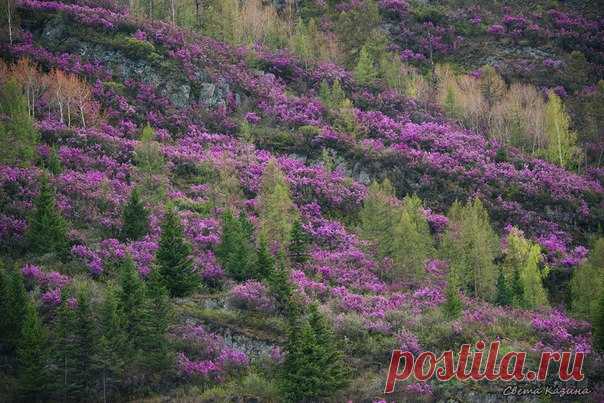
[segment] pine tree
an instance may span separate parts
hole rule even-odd
[[[462,311],[463,307],[459,294],[459,288],[457,284],[457,276],[452,270],[449,275],[448,280],[447,286],[445,292],[446,300],[443,309],[446,316],[450,319],[454,319],[458,317]]]
[[[156,259],[160,274],[164,280],[166,286],[169,292],[172,297],[183,297],[191,294],[200,283],[200,279],[198,275],[194,273],[191,258],[191,247],[185,239],[179,218],[173,208],[168,207],[161,228],[161,235],[159,243],[159,247],[156,253]]]
[[[247,219],[239,220],[235,219],[228,209],[223,215],[223,232],[221,244],[217,247],[217,255],[221,264],[227,273],[233,278],[238,281],[243,281],[252,277],[254,269],[253,246],[250,239],[250,233],[254,231],[246,226]]]
[[[604,288],[599,289],[598,304],[593,316],[592,323],[593,321],[594,337],[593,344],[595,349],[601,352],[604,352]]]
[[[268,164],[262,176],[259,194],[259,227],[258,234],[266,239],[274,241],[280,249],[286,248],[289,243],[293,223],[299,215],[290,195],[289,186],[283,173],[279,167],[276,160],[271,159]]]
[[[522,232],[514,228],[509,234],[507,240],[507,249],[504,261],[504,269],[512,275],[512,288],[514,295],[515,305],[524,308],[534,308],[548,305],[547,296],[546,292],[543,286],[543,280],[547,275],[548,271],[547,267],[543,270],[539,267],[542,260],[542,256],[540,246],[524,238]]]
[[[144,173],[149,175],[161,173],[164,167],[164,160],[159,143],[155,139],[155,131],[148,123],[143,129],[139,144],[135,147],[134,158],[137,166]]]
[[[508,306],[513,304],[513,298],[512,289],[508,286],[506,277],[503,270],[499,270],[499,273],[497,279],[496,288],[497,292],[495,302],[497,305],[504,306]]]
[[[3,278],[5,283],[0,296],[2,303],[2,314],[0,317],[0,331],[1,341],[7,345],[14,351],[18,344],[22,333],[22,327],[24,319],[26,315],[26,308],[28,299],[21,275],[15,270],[9,270]]]
[[[492,66],[486,65],[481,69],[480,86],[480,90],[490,109],[500,100],[504,97],[507,91],[507,86],[503,80]]]
[[[394,274],[398,279],[403,279],[407,281],[421,281],[425,275],[425,264],[428,258],[434,255],[435,251],[432,238],[427,220],[423,214],[422,201],[416,196],[405,197],[402,206],[398,209],[399,219],[393,222],[388,234],[392,239],[392,251],[391,256],[395,265]]]
[[[124,208],[122,221],[123,223],[121,234],[122,239],[134,241],[144,237],[149,231],[148,212],[140,198],[138,189],[134,188],[131,193],[128,202]]]
[[[374,63],[374,61],[366,46],[363,46],[361,49],[358,60],[356,66],[353,71],[353,76],[357,83],[362,85],[366,85],[370,84],[376,80],[377,76],[377,72]]]
[[[142,360],[144,368],[155,376],[161,376],[162,371],[169,367],[170,362],[168,341],[166,337],[171,313],[170,302],[168,292],[163,284],[163,280],[158,270],[154,267],[148,276],[146,285],[146,303],[145,316],[143,322],[142,355]]]
[[[40,190],[39,194],[34,201],[34,210],[29,220],[27,236],[31,251],[42,254],[54,252],[60,254],[66,253],[69,247],[67,237],[67,226],[65,221],[57,209],[55,199],[54,193],[49,184],[47,176],[43,175],[40,180]]]
[[[259,239],[259,244],[256,255],[255,270],[255,278],[259,280],[264,280],[268,278],[272,274],[275,269],[275,260],[268,247],[267,241],[263,238]]]
[[[598,299],[594,297],[604,285],[604,238],[600,238],[594,244],[591,249],[587,261],[583,262],[578,268],[574,270],[570,284],[570,292],[571,296],[570,301],[573,314],[579,318],[586,320],[590,320],[594,315],[597,310]]]
[[[28,110],[27,100],[24,96],[21,86],[14,78],[10,78],[4,85],[0,92],[0,115],[4,115],[8,119],[0,121],[0,163],[11,165],[30,165],[34,158],[36,145],[38,141],[38,135]]]
[[[126,338],[122,328],[123,327],[122,316],[119,310],[119,304],[117,290],[110,284],[105,291],[105,299],[100,307],[99,320],[99,333],[97,353],[95,356],[95,365],[101,379],[102,395],[102,399],[105,403],[116,388],[120,378],[121,372],[125,365],[123,352],[125,351]]]
[[[566,112],[561,99],[552,90],[548,94],[548,100],[546,104],[545,115],[545,122],[546,124],[545,131],[547,139],[547,148],[545,151],[545,157],[550,161],[557,164],[563,168],[567,168],[577,164],[579,158],[580,152],[576,144],[576,134],[570,128],[570,117]]]
[[[255,229],[254,225],[252,224],[243,210],[241,210],[239,214],[239,222],[244,235],[247,241],[251,244],[253,244]]]
[[[443,238],[443,251],[451,267],[458,276],[458,284],[460,288],[470,295],[488,300],[492,300],[495,296],[496,287],[497,269],[494,263],[496,255],[499,251],[499,240],[491,226],[488,214],[479,199],[475,199],[463,206],[455,201],[449,212],[449,227]]]
[[[304,230],[300,221],[296,220],[292,228],[291,236],[291,240],[289,246],[289,254],[290,258],[293,263],[301,264],[305,263],[308,259],[307,250],[309,241],[308,236]]]
[[[33,301],[27,301],[24,306],[25,314],[19,340],[19,345],[17,351],[17,385],[20,398],[29,401],[37,401],[42,399],[48,387],[48,378],[46,369],[47,351],[47,334],[39,317]]]

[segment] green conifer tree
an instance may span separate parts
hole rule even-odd
[[[294,288],[290,280],[290,271],[287,265],[285,256],[281,251],[277,258],[277,265],[267,278],[267,283],[269,286],[269,290],[277,302],[279,310],[285,313],[292,313],[295,303],[293,300],[293,294]]]
[[[289,246],[289,254],[290,258],[293,263],[301,264],[305,263],[308,259],[307,250],[309,241],[308,236],[304,230],[300,221],[296,220],[292,228],[291,236],[291,240]]]
[[[288,183],[276,160],[272,159],[269,162],[262,176],[259,194],[259,223],[258,234],[268,240],[274,241],[280,249],[286,248],[288,246],[291,234],[292,224],[298,217],[298,213],[291,197]]]
[[[78,293],[78,303],[75,309],[75,321],[73,329],[73,338],[70,346],[74,361],[74,373],[71,397],[78,401],[85,400],[94,393],[96,379],[93,358],[97,347],[95,322],[90,299],[90,291],[85,288]]]
[[[10,78],[5,83],[0,92],[0,115],[5,115],[7,119],[0,121],[0,163],[11,165],[22,165],[26,166],[31,164],[34,158],[36,146],[39,137],[29,113],[28,109],[27,100],[23,94],[21,86],[14,78]]]
[[[499,240],[490,224],[488,213],[479,199],[475,199],[463,206],[456,201],[449,211],[449,227],[443,238],[443,251],[451,267],[458,277],[458,286],[470,295],[492,301],[495,298],[497,271],[494,261],[499,249]]]
[[[497,292],[495,300],[495,304],[502,306],[507,306],[512,305],[513,301],[513,297],[512,290],[508,285],[506,277],[503,270],[499,270],[499,273],[497,278],[496,287]]]
[[[166,286],[169,292],[172,297],[182,297],[190,295],[197,287],[200,282],[199,276],[194,272],[190,255],[191,253],[191,247],[184,237],[179,217],[172,207],[168,207],[161,228],[161,234],[159,243],[159,247],[156,253],[156,259],[160,274],[164,280]]]
[[[124,355],[129,357],[132,362],[138,359],[138,353],[142,347],[142,340],[144,336],[145,303],[146,295],[145,285],[141,279],[131,258],[128,255],[121,263],[119,269],[119,277],[118,306],[118,311],[121,317],[119,320],[122,324],[126,337],[125,351]]]
[[[143,367],[155,377],[160,377],[164,370],[168,368],[170,363],[169,348],[167,338],[167,332],[171,315],[171,309],[168,291],[163,284],[163,280],[156,267],[149,273],[146,284],[147,297],[146,304],[145,315],[143,323],[142,355]]]
[[[357,83],[362,85],[366,85],[370,84],[376,80],[377,76],[377,72],[374,61],[366,46],[363,46],[360,51],[358,60],[356,66],[353,71],[353,76]]]
[[[29,224],[27,234],[27,238],[30,246],[30,250],[41,254],[54,252],[61,255],[67,252],[69,246],[67,238],[67,226],[65,221],[56,207],[54,192],[49,185],[47,176],[43,175],[40,180],[40,190],[39,194],[34,201],[34,210],[29,220]]]
[[[217,256],[225,271],[233,278],[238,281],[243,281],[254,276],[254,251],[250,236],[253,229],[247,226],[246,222],[249,223],[246,218],[238,220],[234,218],[231,212],[228,210],[223,213],[223,232],[221,244],[217,247]]]
[[[396,210],[393,203],[394,195],[394,190],[389,180],[385,179],[381,184],[374,182],[369,186],[366,197],[363,203],[363,207],[359,214],[359,225],[358,232],[361,238],[374,242],[377,248],[377,253],[380,258],[392,255],[394,249],[393,240],[390,235],[392,227],[399,217],[396,216]]]
[[[446,300],[443,309],[446,316],[450,319],[458,318],[463,308],[463,306],[459,294],[459,288],[457,284],[457,275],[452,270],[448,277],[448,281],[447,286],[445,292]]]
[[[53,175],[57,175],[61,173],[63,170],[62,164],[56,148],[56,147],[53,146],[50,151],[50,153],[48,157],[48,161],[47,165],[48,169]]]
[[[507,238],[507,249],[504,261],[504,269],[512,276],[512,288],[514,296],[515,305],[524,308],[535,308],[548,305],[547,294],[543,286],[543,279],[548,275],[548,268],[541,269],[542,256],[540,246],[533,242],[524,238],[522,232],[516,229],[512,229]]]
[[[262,238],[259,240],[259,244],[256,255],[255,270],[255,278],[259,280],[263,280],[268,279],[275,269],[275,260],[268,247],[268,242]]]
[[[120,379],[121,373],[125,364],[125,357],[122,353],[125,351],[126,339],[123,329],[122,315],[119,310],[119,303],[117,289],[111,284],[105,289],[105,299],[100,307],[99,320],[99,332],[97,353],[95,357],[95,363],[96,369],[99,374],[102,391],[102,401],[108,401],[110,396],[115,392]]]
[[[28,300],[27,294],[23,282],[22,276],[15,270],[9,270],[6,274],[4,278],[5,283],[0,296],[2,302],[1,306],[2,310],[0,318],[0,334],[2,342],[6,344],[10,349],[14,351],[18,345],[22,332],[22,327],[24,319],[26,315],[26,308]]]
[[[128,202],[124,208],[122,219],[122,227],[121,236],[123,240],[128,240],[133,241],[138,240],[146,235],[149,231],[148,212],[140,198],[139,192],[137,188],[134,188],[131,193]]]
[[[17,350],[17,384],[19,397],[26,401],[38,401],[43,399],[48,387],[48,376],[46,368],[47,362],[47,333],[38,315],[38,313],[33,301],[27,301],[24,307],[25,313]]]
[[[585,320],[589,320],[593,318],[596,311],[599,300],[594,297],[604,285],[604,238],[600,238],[595,242],[590,251],[589,258],[573,271],[572,278],[570,284],[570,303],[573,314],[579,318]]]
[[[428,258],[434,255],[435,251],[432,238],[427,220],[423,214],[422,201],[416,196],[411,196],[404,199],[401,207],[398,211],[399,217],[392,225],[387,235],[392,238],[392,251],[391,256],[395,264],[394,275],[399,279],[403,279],[409,281],[421,281],[425,276],[425,264]]]

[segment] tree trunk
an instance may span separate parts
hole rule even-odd
[[[9,38],[9,42],[12,46],[13,43],[12,34],[12,27],[11,0],[7,0],[7,12],[8,24]]]

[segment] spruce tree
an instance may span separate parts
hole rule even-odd
[[[503,270],[499,270],[499,273],[497,279],[496,288],[497,292],[495,302],[498,305],[503,306],[507,306],[512,305],[513,299],[512,289],[508,286],[506,277]]]
[[[54,252],[61,255],[67,252],[69,246],[67,238],[67,226],[65,221],[58,210],[56,205],[54,192],[49,185],[47,176],[43,175],[40,180],[40,190],[39,194],[35,199],[33,205],[34,210],[29,220],[27,237],[31,250],[37,253],[42,254]]]
[[[254,254],[253,246],[250,239],[250,229],[246,227],[245,220],[238,220],[234,218],[231,212],[227,210],[223,214],[222,220],[223,222],[223,233],[221,243],[217,249],[217,256],[225,271],[234,279],[238,281],[243,281],[254,276]]]
[[[99,318],[99,332],[97,353],[95,356],[95,363],[96,369],[99,374],[102,391],[102,400],[106,402],[116,388],[120,378],[121,372],[125,364],[125,357],[123,354],[125,350],[126,338],[123,329],[122,315],[119,310],[119,304],[117,290],[111,283],[105,290],[105,299],[100,307]]]
[[[149,274],[146,283],[146,304],[143,323],[143,337],[141,341],[142,359],[144,369],[157,377],[169,366],[170,362],[168,341],[166,337],[170,319],[171,311],[169,295],[158,270],[154,267]]]
[[[191,257],[191,247],[185,239],[179,217],[172,207],[168,207],[161,228],[161,234],[159,243],[159,247],[156,253],[156,260],[160,273],[169,292],[172,297],[182,297],[190,295],[197,287],[200,282],[199,276],[194,272]]]
[[[371,56],[366,46],[363,46],[360,51],[358,60],[356,66],[353,71],[353,76],[357,83],[362,85],[366,85],[370,84],[376,80],[377,76],[377,72],[375,68],[374,61]]]
[[[131,193],[128,202],[124,208],[122,221],[123,223],[121,234],[122,239],[125,240],[135,241],[145,236],[149,231],[148,212],[140,198],[138,189],[134,188]]]
[[[255,278],[259,280],[264,280],[269,278],[275,268],[275,260],[268,247],[267,242],[262,236],[259,241],[259,244],[256,255],[255,270]]]
[[[22,86],[13,78],[9,78],[6,82],[0,92],[0,114],[8,117],[0,122],[0,163],[11,165],[22,165],[26,166],[31,164],[34,158],[36,146],[38,139],[38,134],[28,110],[27,100],[23,94]]]
[[[40,319],[35,305],[33,301],[27,301],[24,307],[25,313],[17,350],[17,384],[19,397],[26,401],[35,401],[42,400],[48,388],[48,376],[46,368],[47,362],[47,334]]]
[[[11,270],[6,273],[4,279],[5,283],[0,297],[2,300],[2,315],[0,318],[0,334],[2,342],[6,344],[12,351],[17,347],[21,337],[23,321],[26,315],[26,308],[28,299],[21,274],[15,270]]]
[[[64,301],[58,310],[57,317],[57,325],[52,349],[54,365],[54,375],[53,377],[55,384],[54,388],[60,397],[61,401],[66,401],[75,400],[73,396],[79,393],[80,384],[77,369],[78,352],[73,347],[76,341],[77,316],[74,308]]]
[[[142,340],[144,336],[145,305],[146,295],[145,285],[141,279],[131,258],[128,256],[120,263],[119,273],[118,311],[121,316],[120,321],[126,336],[126,344],[125,349],[129,357],[133,360],[137,358],[138,352],[142,346]]]
[[[74,374],[71,397],[79,401],[85,400],[94,393],[95,383],[95,375],[93,358],[97,347],[95,323],[90,298],[90,290],[84,289],[78,293],[78,303],[75,309],[75,323],[73,337],[71,345],[72,353],[74,357]]]
[[[295,303],[292,298],[294,289],[289,277],[290,271],[287,266],[286,258],[282,252],[277,256],[277,265],[267,278],[267,283],[269,286],[269,290],[277,302],[279,310],[287,314],[291,313]]]
[[[348,378],[350,371],[345,362],[342,350],[338,344],[332,329],[324,316],[320,313],[315,304],[313,304],[310,309],[309,322],[314,333],[316,350],[315,351],[316,356],[315,360],[323,370],[321,379],[322,383],[320,387],[322,394],[326,397],[332,396],[348,384]]]
[[[291,240],[289,246],[289,254],[290,258],[293,263],[301,264],[305,263],[308,259],[307,251],[309,240],[308,236],[304,230],[300,221],[296,220],[292,228],[291,236]]]

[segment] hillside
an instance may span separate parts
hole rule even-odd
[[[586,352],[585,381],[562,383],[551,368],[546,386],[590,389],[585,401],[604,399],[604,240],[603,100],[604,24],[600,6],[580,2],[494,3],[374,1],[278,2],[210,2],[196,3],[21,0],[4,6],[0,48],[0,289],[0,397],[12,401],[499,401],[507,381],[398,381],[394,394],[383,394],[392,350],[444,352],[469,342],[501,340],[503,351],[527,351],[527,365],[536,368],[542,351]]]

